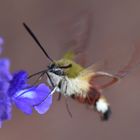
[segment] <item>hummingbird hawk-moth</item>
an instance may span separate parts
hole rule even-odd
[[[136,60],[135,56],[135,52],[133,55],[131,59],[127,65],[115,74],[114,75],[103,71],[97,71],[94,69],[94,65],[87,68],[84,67],[73,60],[74,53],[73,52],[69,52],[61,59],[57,60],[53,60],[48,54],[38,40],[34,34],[28,26],[24,23],[23,24],[23,25],[28,32],[33,38],[45,55],[50,61],[50,63],[47,67],[46,69],[36,73],[29,76],[29,78],[31,78],[37,75],[40,75],[37,81],[43,77],[45,75],[47,75],[48,83],[51,88],[52,88],[52,92],[49,94],[51,95],[55,93],[55,92],[59,92],[61,96],[62,95],[67,96],[65,97],[70,97],[75,100],[83,104],[89,105],[94,107],[96,111],[100,114],[102,120],[108,120],[111,114],[111,109],[109,104],[102,92],[105,88],[109,87],[117,82],[122,78],[127,75],[127,74],[132,68]],[[102,84],[98,84],[96,83],[96,79],[100,78],[104,77],[109,79],[106,83]]]

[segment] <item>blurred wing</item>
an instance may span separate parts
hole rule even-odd
[[[72,20],[66,22],[66,21],[63,23],[65,31],[68,35],[66,35],[65,41],[63,45],[61,46],[65,46],[63,48],[66,52],[67,53],[63,56],[66,58],[74,59],[80,63],[81,65],[85,65],[86,61],[86,51],[88,47],[88,43],[90,35],[91,28],[92,22],[92,17],[91,13],[86,11],[86,12],[81,13],[73,18]]]
[[[98,71],[94,68],[96,68],[95,66],[97,65],[93,65],[89,67],[88,68],[81,72],[79,76],[85,80],[88,80],[90,83],[91,84],[94,86],[98,87],[99,89],[103,89],[108,87],[115,83],[120,79],[114,75],[110,74],[106,72],[100,71]]]
[[[120,70],[114,75],[120,78],[123,78],[133,71],[134,69],[140,65],[140,45],[137,43],[134,47],[134,52],[133,52],[131,57],[128,63]]]
[[[95,68],[96,64],[94,67],[94,65],[89,67],[83,71],[81,72],[80,76],[84,76],[83,77],[87,75],[87,77],[91,77],[90,79],[90,83],[97,86],[98,88],[103,89],[108,87],[114,84],[119,80],[123,78],[129,74],[132,70],[140,65],[140,57],[139,59],[140,51],[140,46],[138,45],[136,45],[134,49],[134,52],[133,52],[131,57],[128,63],[120,70],[115,74],[111,74],[106,72],[101,71],[97,71]]]

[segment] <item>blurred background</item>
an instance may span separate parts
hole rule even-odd
[[[0,34],[5,40],[3,56],[9,57],[11,61],[11,71],[13,72],[17,70],[24,69],[30,73],[34,73],[45,68],[48,64],[48,61],[32,39],[25,30],[22,25],[22,22],[26,22],[35,33],[49,54],[54,59],[60,59],[66,51],[72,48],[80,47],[87,53],[86,58],[86,67],[94,63],[103,62],[104,64],[102,69],[113,74],[127,64],[133,53],[135,44],[138,48],[140,44],[140,0],[67,0],[4,0],[0,0]],[[133,140],[131,139],[140,140],[140,128],[139,124],[140,118],[140,95],[139,91],[140,73],[139,74],[140,67],[137,67],[126,77],[116,84],[105,90],[103,94],[105,94],[110,102],[113,113],[109,121],[105,122],[101,121],[97,113],[74,101],[69,98],[69,105],[74,118],[70,118],[67,112],[64,96],[61,101],[57,101],[57,95],[54,96],[52,107],[47,114],[40,116],[36,113],[30,116],[25,115],[15,108],[13,110],[13,116],[11,121],[4,122],[2,129],[0,129],[0,139],[3,140],[48,140],[46,139],[53,140],[83,140],[88,139],[101,140]],[[140,59],[140,52],[138,52],[136,58],[138,63]]]

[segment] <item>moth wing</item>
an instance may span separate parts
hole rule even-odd
[[[97,86],[101,89],[103,89],[109,87],[114,84],[121,79],[125,77],[130,73],[132,72],[132,70],[140,65],[139,55],[140,53],[140,48],[138,44],[134,46],[134,52],[133,52],[131,57],[127,64],[114,74],[111,74],[103,71],[99,71],[96,69],[96,65],[93,65],[87,68],[83,71],[81,72],[79,76],[84,77],[86,77],[87,76],[91,83],[92,84]],[[89,78],[90,77],[92,78]]]
[[[119,79],[118,77],[109,73],[102,71],[97,71],[97,66],[95,65],[91,65],[91,66],[82,71],[79,75],[80,78],[86,80],[87,80],[91,83],[90,84],[99,88],[102,89],[106,88],[117,82]]]
[[[140,47],[139,43],[136,43],[134,47],[134,50],[131,56],[129,61],[128,62],[122,69],[118,71],[115,75],[120,78],[124,78],[125,77],[130,73],[136,68],[139,66],[140,66]]]
[[[91,26],[92,28],[92,15],[90,11],[85,11],[77,15],[72,19],[68,21],[66,21],[62,24],[63,26],[63,28],[67,34],[66,36],[68,36],[63,40],[65,40],[62,45],[63,49],[66,53],[65,52],[64,57],[69,59],[73,59],[82,65],[85,65],[86,63],[86,51],[88,48],[88,44],[90,36]]]

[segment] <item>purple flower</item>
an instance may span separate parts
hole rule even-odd
[[[4,43],[4,41],[2,37],[0,37],[0,45],[1,47]]]
[[[2,51],[2,46],[4,43],[4,41],[2,37],[0,37],[0,55]]]
[[[31,87],[26,83],[27,81],[27,73],[25,71],[21,71],[15,74],[14,75],[12,80],[11,80],[9,89],[8,96],[12,97],[13,102],[14,102],[17,107],[18,108],[23,112],[27,114],[31,114],[32,112],[32,108],[36,108],[35,109],[39,114],[43,114],[47,112],[50,107],[50,106],[52,103],[52,96],[49,96],[49,95],[51,92],[51,90],[44,84],[43,83],[37,86],[33,86]],[[42,104],[46,104],[46,106],[42,106]]]
[[[5,58],[1,58],[0,61],[0,79],[3,81],[9,82],[12,78],[12,75],[9,71],[10,66],[10,62],[9,59]]]
[[[1,125],[2,121],[9,120],[11,117],[11,103],[10,99],[7,94],[8,89],[10,84],[9,85],[9,81],[11,77],[11,76],[9,72],[9,63],[8,59],[0,59],[0,123]]]
[[[35,109],[39,114],[43,114],[47,112],[49,109],[52,103],[52,96],[48,95],[51,93],[51,90],[44,84],[43,83],[36,86],[32,86],[28,84],[27,83],[28,79],[28,75],[27,72],[23,71],[20,71],[12,75],[11,74],[9,70],[10,64],[9,60],[6,58],[1,58],[0,61],[0,123],[1,125],[3,121],[12,119],[11,118],[12,103],[13,104],[15,104],[17,108],[26,114],[32,114],[32,109]]]

